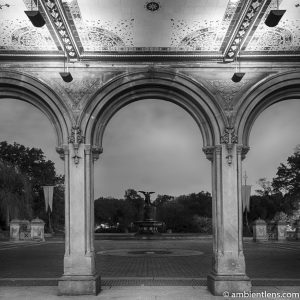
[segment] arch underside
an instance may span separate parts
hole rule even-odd
[[[120,109],[129,104],[136,101],[150,99],[169,101],[179,106],[188,112],[197,124],[201,132],[203,140],[203,147],[212,146],[218,143],[223,120],[221,110],[207,91],[195,83],[187,79],[170,74],[160,73],[154,74],[145,73],[139,74],[130,74],[115,81],[109,84],[98,92],[89,103],[82,120],[82,128],[87,128],[85,134],[87,143],[100,147],[102,147],[102,141],[105,129],[109,121]]]
[[[62,145],[67,143],[68,133],[68,127],[70,127],[69,114],[63,103],[59,98],[48,86],[28,75],[17,72],[1,71],[0,74],[0,98],[15,99],[29,103],[38,109],[48,118],[54,129],[56,138],[56,146],[59,147]]]
[[[262,112],[275,103],[287,100],[296,99],[300,99],[300,72],[287,72],[282,74],[277,74],[267,79],[255,86],[253,88],[241,101],[242,103],[239,108],[237,113],[236,120],[238,136],[243,145],[247,147],[249,146],[249,141],[251,130],[256,120]]]

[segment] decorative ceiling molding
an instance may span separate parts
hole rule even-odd
[[[59,0],[40,0],[42,6],[45,13],[46,13],[49,20],[61,45],[61,50],[65,51],[65,52],[69,59],[78,59],[83,49],[71,14],[68,10],[66,12],[66,6],[62,4]]]
[[[255,33],[252,31],[253,27],[257,20],[263,16],[263,12],[267,7],[270,4],[271,0],[247,0],[241,8],[236,11],[237,16],[232,19],[232,25],[229,29],[229,34],[227,34],[228,38],[224,40],[221,50],[223,53],[224,61],[233,61],[236,56],[238,55],[244,44],[250,32]],[[223,48],[225,48],[223,52]]]
[[[11,59],[29,61],[33,59],[38,60],[60,61],[65,60],[65,51],[70,60],[98,61],[123,61],[133,62],[146,61],[152,62],[177,61],[187,63],[191,61],[200,64],[207,62],[232,62],[239,55],[239,61],[277,61],[299,62],[300,50],[300,20],[298,12],[300,8],[300,0],[278,0],[282,7],[288,10],[277,27],[270,28],[263,23],[269,11],[277,8],[277,0],[212,0],[208,1],[190,0],[186,1],[144,0],[136,5],[130,0],[122,0],[119,4],[119,9],[115,10],[114,4],[109,0],[103,0],[103,5],[96,1],[70,0],[0,0],[0,60]],[[34,28],[24,13],[24,10],[37,10],[38,9],[47,23],[43,28]]]

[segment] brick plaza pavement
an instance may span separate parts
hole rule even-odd
[[[95,240],[95,247],[97,258],[97,269],[102,278],[104,285],[165,285],[205,285],[206,276],[211,270],[212,244],[210,239],[181,239],[174,240]],[[24,284],[31,282],[35,285],[57,285],[57,279],[63,274],[63,261],[64,245],[63,240],[49,240],[44,243],[26,242],[21,243],[0,242],[0,285],[22,284],[22,278],[27,280]],[[287,285],[300,286],[300,242],[281,242],[255,243],[251,241],[245,241],[244,246],[248,276],[253,280],[253,285]]]

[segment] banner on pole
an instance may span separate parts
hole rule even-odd
[[[251,190],[251,186],[249,185],[242,185],[242,197],[243,213],[246,209],[246,211],[250,211],[250,200]]]
[[[53,196],[54,186],[43,186],[44,195],[45,201],[45,208],[47,212],[48,209],[48,205],[49,207],[52,212],[53,200]]]

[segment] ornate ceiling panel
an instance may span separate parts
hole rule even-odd
[[[41,28],[33,27],[31,23],[23,11],[30,10],[30,1],[16,0],[9,0],[5,1],[1,0],[0,3],[0,50],[19,51],[54,51],[58,49],[46,26]],[[33,3],[33,8],[35,8],[34,1]]]
[[[192,53],[199,56],[216,57],[232,60],[240,51],[240,55],[273,55],[275,51],[277,55],[300,55],[300,0],[280,0],[280,9],[287,9],[278,26],[271,28],[266,26],[264,22],[270,9],[276,8],[277,0],[135,0],[0,0],[0,55],[15,54],[20,55],[24,54],[62,56],[64,51],[69,58],[76,59],[94,57],[102,53],[179,53]],[[39,28],[33,26],[23,11],[31,9],[31,1],[34,9],[39,9],[46,22],[46,26]]]
[[[278,51],[295,52],[299,52],[300,46],[300,0],[286,0],[280,1],[280,9],[286,9],[286,11],[277,27],[267,27],[263,22],[266,18],[270,10],[277,8],[277,0],[272,0],[261,21],[245,50],[247,51],[266,52]]]

